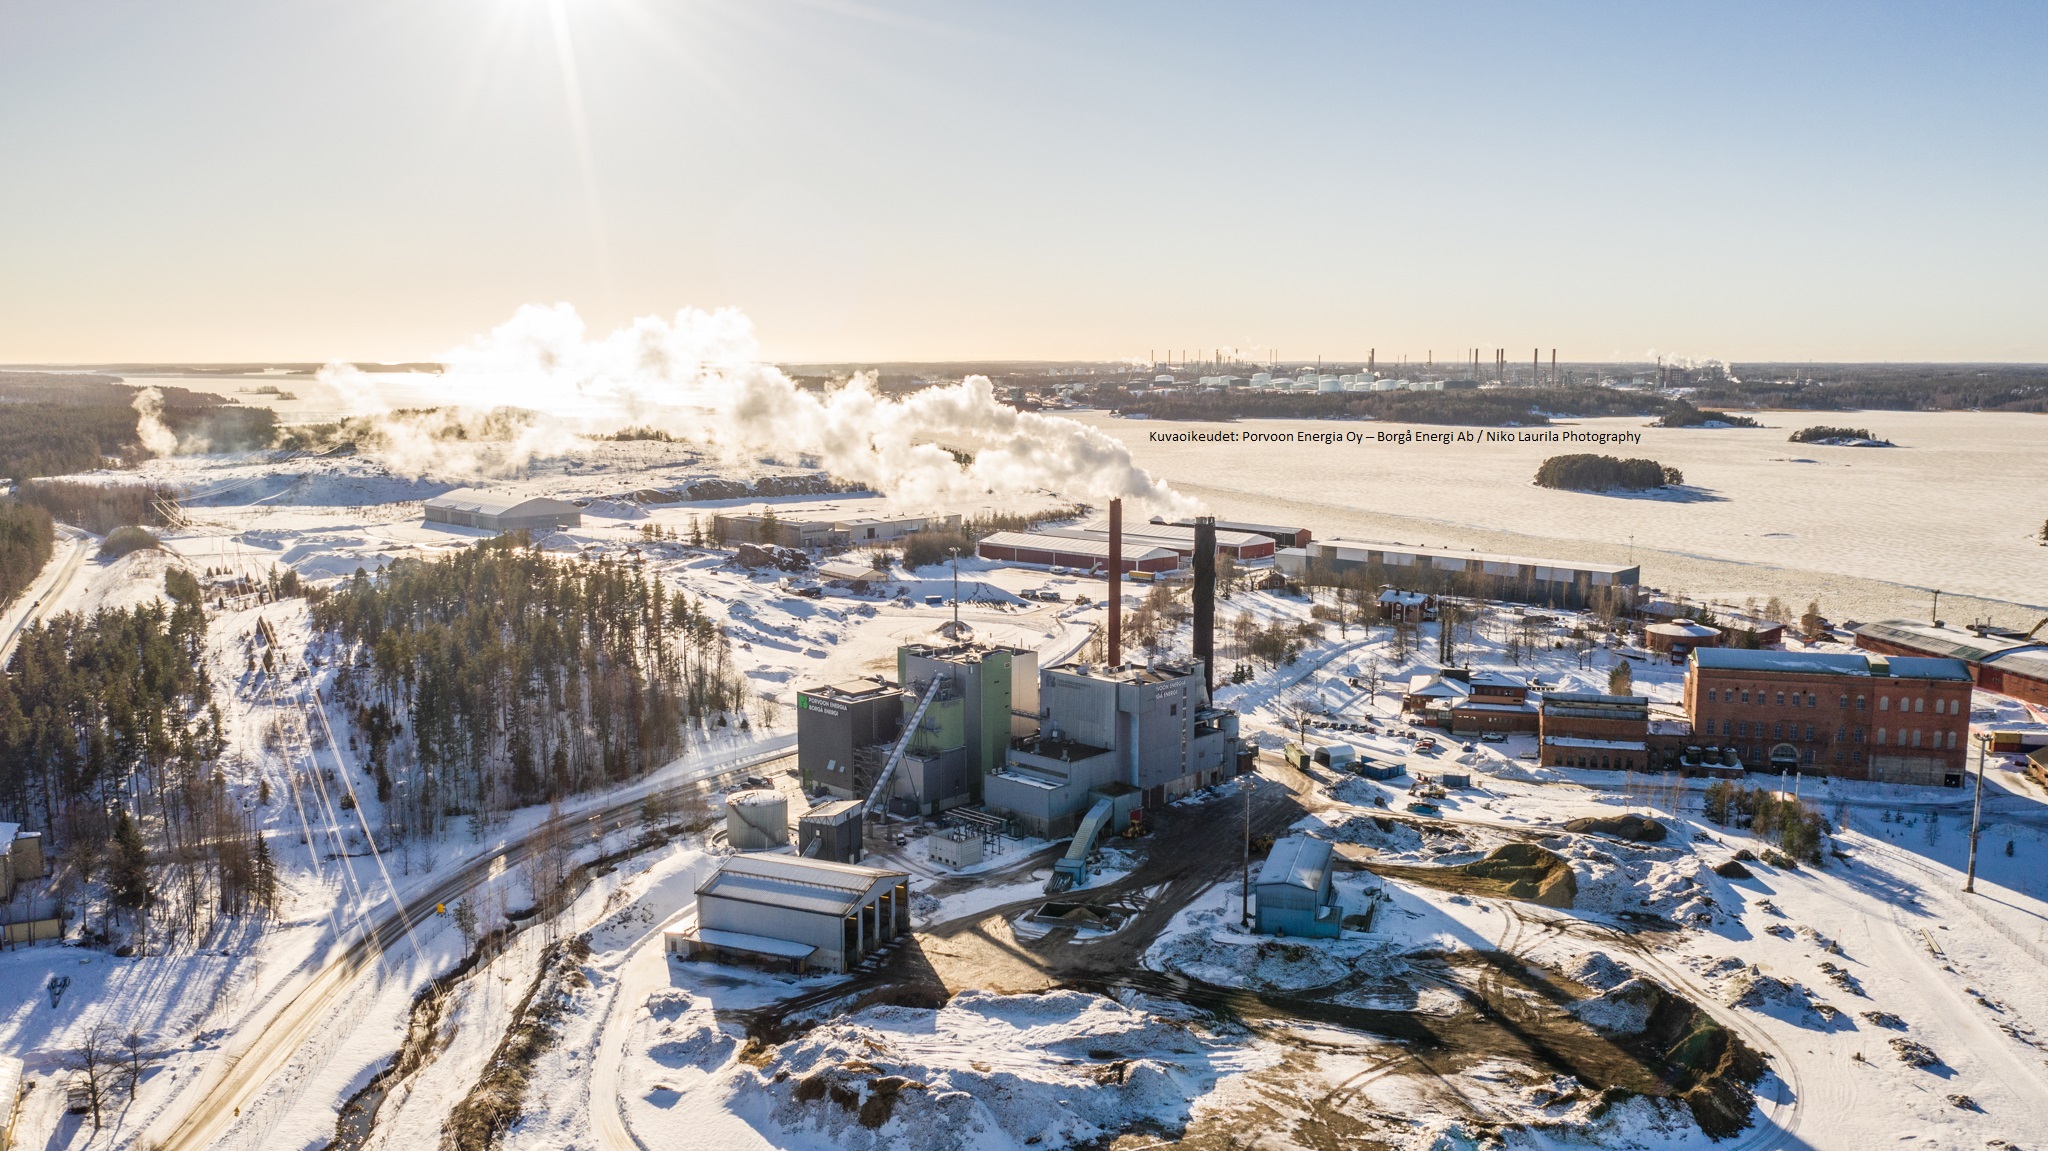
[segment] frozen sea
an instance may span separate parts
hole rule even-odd
[[[1216,425],[1123,419],[1097,412],[1078,417],[1128,443],[1139,463],[1227,518],[1308,526],[1320,537],[1340,536],[1608,562],[1638,562],[1647,584],[1697,597],[1785,597],[1795,611],[1816,597],[1831,619],[1927,614],[1938,587],[1944,618],[1956,623],[1982,617],[2029,626],[2048,611],[2048,549],[2038,538],[2048,514],[2048,416],[1966,412],[1764,412],[1761,428],[1661,429],[1638,417],[1559,421],[1557,431],[1639,433],[1639,444],[1487,443],[1482,429],[1358,421],[1247,420]],[[1683,471],[1686,487],[1673,495],[1603,495],[1539,489],[1531,480],[1543,458],[1570,451],[1652,458]],[[1152,431],[1359,432],[1360,444],[1152,443]],[[1792,431],[1815,424],[1862,427],[1898,446],[1889,448],[1828,447],[1787,442]],[[1380,442],[1380,432],[1472,433],[1469,442]]]

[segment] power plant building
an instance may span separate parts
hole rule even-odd
[[[799,776],[806,790],[821,787],[840,800],[866,796],[857,772],[872,758],[874,770],[879,768],[881,755],[871,749],[889,744],[898,737],[904,717],[903,694],[893,686],[870,680],[850,680],[837,684],[817,685],[799,691],[796,700]]]
[[[1604,591],[1632,598],[1641,579],[1639,566],[1581,563],[1516,556],[1437,550],[1383,542],[1335,540],[1309,542],[1305,547],[1280,549],[1275,556],[1276,568],[1290,578],[1336,578],[1363,572],[1370,586],[1386,586],[1438,595],[1450,593],[1561,607],[1584,607]]]
[[[899,681],[911,686],[903,706],[911,710],[935,681],[938,689],[894,774],[891,795],[894,808],[928,815],[983,799],[985,777],[1001,767],[1011,740],[1036,729],[1040,694],[1037,652],[1027,649],[977,644],[947,646],[907,645],[898,649]]]
[[[425,501],[424,523],[477,528],[497,532],[516,531],[546,531],[580,526],[581,511],[574,503],[548,497],[532,497],[470,489],[457,489]]]
[[[1239,724],[1236,712],[1210,706],[1200,662],[1130,666],[1107,669],[1051,669],[1041,674],[1040,695],[1044,705],[1034,731],[1017,739],[1009,748],[1006,763],[984,781],[986,806],[1007,815],[1035,835],[1055,837],[1071,833],[1095,802],[1107,798],[1125,811],[1137,806],[1154,808],[1238,774]]]

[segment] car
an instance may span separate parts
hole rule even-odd
[[[1462,745],[1462,751],[1467,752],[1475,752],[1479,750],[1478,744],[1474,742],[1467,742]]]
[[[746,788],[755,789],[771,789],[775,786],[770,779],[758,776],[747,776],[741,782]]]
[[[1406,805],[1406,809],[1412,813],[1423,815],[1438,815],[1441,807],[1433,803],[1421,802],[1412,802]]]
[[[1507,737],[1504,733],[1496,732],[1486,732],[1479,737],[1481,742],[1488,743],[1506,743]]]
[[[1068,574],[1068,569],[1064,566],[1056,565],[1049,568],[1050,574],[1062,576]]]
[[[898,833],[900,834],[895,835],[893,841],[896,846],[901,847],[907,846],[909,840],[907,835]]]
[[[1534,751],[1520,753],[1519,759],[1533,762],[1539,760],[1540,756]]]

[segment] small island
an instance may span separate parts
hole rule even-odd
[[[1536,472],[1534,482],[1539,486],[1556,489],[1593,492],[1614,490],[1643,491],[1683,485],[1683,476],[1679,470],[1648,459],[1624,459],[1605,455],[1582,453],[1553,456],[1545,460]]]
[[[1657,422],[1655,426],[1673,428],[1760,427],[1755,419],[1722,411],[1702,410],[1684,400],[1678,400]]]
[[[1868,429],[1816,425],[1799,430],[1789,437],[1789,442],[1830,446],[1869,447],[1891,447],[1895,445],[1890,441],[1873,437]]]

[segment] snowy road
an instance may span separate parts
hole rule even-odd
[[[498,844],[365,926],[355,941],[316,970],[301,975],[269,998],[278,1005],[262,1020],[252,1020],[238,1031],[255,1036],[241,1050],[218,1062],[209,1082],[187,1096],[192,1100],[181,1116],[168,1114],[154,1124],[162,1151],[195,1151],[218,1144],[233,1131],[244,1110],[324,1026],[331,1010],[356,985],[357,977],[405,939],[415,923],[432,916],[437,904],[450,904],[504,870],[520,863],[546,840],[541,831],[555,829],[552,821],[540,824],[521,839]],[[562,823],[577,826],[635,816],[649,793],[686,791],[711,778],[751,769],[794,755],[788,738],[765,741],[768,748],[703,764],[681,778],[631,789],[595,806],[563,814]]]
[[[65,525],[58,525],[52,560],[12,610],[14,617],[8,624],[5,640],[0,642],[0,666],[9,658],[21,632],[53,612],[80,570],[92,539],[88,534]]]

